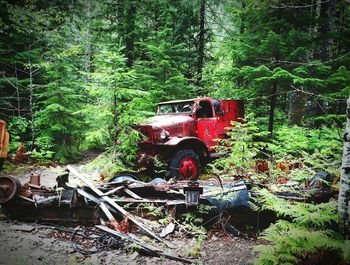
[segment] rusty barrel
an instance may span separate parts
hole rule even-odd
[[[18,179],[14,178],[10,176],[4,176],[0,177],[0,204],[2,204],[8,202],[14,198],[15,196],[21,192],[21,184]]]

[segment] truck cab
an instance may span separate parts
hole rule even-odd
[[[146,137],[138,143],[140,149],[139,160],[140,164],[149,164],[150,157],[157,155],[167,162],[168,166],[168,177],[176,177],[182,179],[197,179],[202,166],[209,162],[215,152],[215,148],[219,143],[218,139],[222,139],[227,137],[227,127],[230,127],[232,121],[240,121],[244,116],[244,109],[243,102],[238,100],[220,100],[207,97],[185,100],[181,100],[162,102],[158,104],[157,115],[149,119],[145,125],[140,125],[136,128]]]

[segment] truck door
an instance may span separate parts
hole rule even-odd
[[[217,123],[217,119],[214,115],[214,113],[212,105],[209,101],[203,101],[199,102],[199,107],[196,112],[197,124],[197,137],[201,139],[206,145],[207,146],[209,151],[213,150],[214,146],[218,146],[218,142],[215,140],[219,137],[218,136],[216,128]]]
[[[219,137],[217,138],[226,138],[227,128],[232,126],[231,122],[234,121],[241,121],[244,117],[244,108],[243,101],[235,100],[221,100],[221,109],[222,113],[220,115],[216,115],[217,117],[216,131],[217,131]]]

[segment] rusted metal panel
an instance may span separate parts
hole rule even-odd
[[[31,174],[29,184],[35,185],[39,187],[41,186],[40,179],[40,175],[36,174]]]
[[[204,118],[202,119],[198,119],[197,123],[198,133],[198,138],[202,140],[206,145],[209,151],[213,151],[214,147],[218,145],[218,141],[219,135],[217,129],[217,118]]]
[[[6,129],[6,122],[2,120],[0,120],[0,158],[6,158],[8,153],[9,135],[9,134]]]

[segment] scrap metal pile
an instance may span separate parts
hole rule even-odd
[[[57,185],[52,188],[47,188],[40,185],[40,175],[31,175],[29,182],[23,185],[15,178],[8,176],[0,177],[0,203],[2,211],[11,218],[23,220],[90,222],[96,224],[92,232],[77,230],[71,231],[71,238],[77,247],[78,239],[89,242],[94,239],[96,248],[102,250],[120,244],[129,243],[136,244],[141,251],[150,255],[161,256],[191,264],[191,260],[175,255],[168,249],[173,249],[174,245],[164,237],[174,230],[174,223],[170,222],[167,227],[154,227],[150,221],[129,210],[134,205],[153,204],[157,207],[163,206],[175,214],[193,211],[198,204],[211,206],[209,217],[221,216],[223,212],[232,214],[240,208],[249,208],[249,203],[251,196],[254,192],[250,192],[250,186],[242,181],[232,181],[223,185],[220,180],[220,186],[211,183],[182,181],[172,182],[159,179],[155,179],[149,183],[142,182],[129,175],[125,175],[114,178],[111,182],[96,185],[72,166],[68,166],[66,172],[57,177]],[[130,225],[164,245],[167,249],[162,249],[149,244],[130,233]],[[69,186],[69,175],[72,175],[80,180],[83,184],[76,187]],[[329,198],[333,194],[329,189],[325,190],[320,186],[316,195]],[[295,199],[299,200],[304,197],[296,197],[295,193],[277,193],[278,196],[288,199]],[[238,236],[242,233],[226,223],[228,230],[234,231]],[[78,247],[81,252],[90,252]]]
[[[0,177],[0,202],[2,211],[9,217],[20,220],[63,221],[77,221],[81,222],[88,221],[97,224],[95,227],[103,232],[122,241],[138,245],[140,250],[148,254],[167,257],[167,258],[189,263],[193,261],[182,258],[162,249],[157,248],[132,235],[129,231],[129,227],[133,226],[170,249],[174,248],[173,244],[163,238],[168,234],[169,225],[161,231],[151,225],[149,221],[126,210],[130,205],[139,204],[154,204],[158,206],[163,205],[174,210],[172,212],[182,212],[191,210],[199,203],[210,204],[210,200],[218,194],[228,192],[242,192],[244,199],[240,198],[233,204],[240,205],[248,205],[248,193],[245,185],[241,183],[223,191],[217,191],[209,190],[203,193],[203,187],[196,182],[184,182],[170,183],[163,180],[157,179],[149,183],[139,181],[130,176],[121,176],[108,183],[97,186],[73,167],[68,166],[66,173],[57,177],[57,185],[53,188],[40,187],[40,176],[32,175],[29,182],[23,185],[15,178],[8,176]],[[70,187],[68,179],[69,174],[73,175],[84,184],[77,187]],[[82,238],[91,239],[91,235],[86,235],[81,231],[71,235]],[[106,242],[101,239],[103,243],[99,243],[102,250],[106,246],[114,245],[109,238]],[[94,231],[92,238],[103,238]]]

